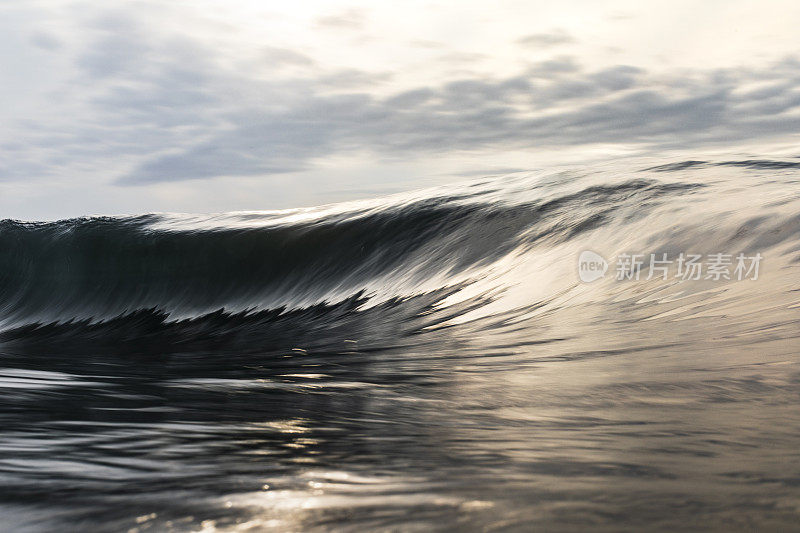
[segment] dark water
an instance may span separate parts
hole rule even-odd
[[[50,223],[0,222],[0,528],[12,531],[366,531],[452,531],[791,530],[800,522],[800,170],[794,161],[745,160],[710,162],[700,161],[509,176],[366,202],[276,213],[81,219]],[[617,281],[613,262],[605,278],[588,284],[578,280],[577,258],[586,249],[610,259],[622,253],[762,254],[758,279],[646,279]]]

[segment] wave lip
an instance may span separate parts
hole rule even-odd
[[[800,162],[796,161],[789,161],[762,159],[750,159],[746,160],[733,160],[718,162],[712,162],[700,160],[688,160],[658,165],[644,169],[645,171],[674,172],[695,168],[708,167],[738,167],[759,170],[771,170],[800,169]]]

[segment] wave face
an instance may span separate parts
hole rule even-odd
[[[531,247],[539,240],[557,244],[605,222],[615,209],[627,209],[668,196],[680,196],[700,186],[693,184],[661,184],[651,180],[636,179],[609,186],[590,186],[573,193],[537,201],[510,203],[487,192],[417,199],[386,207],[346,210],[317,216],[312,212],[304,216],[244,214],[184,222],[180,217],[156,215],[128,218],[89,218],[41,224],[4,221],[0,229],[0,246],[4,251],[0,284],[5,303],[0,316],[7,321],[102,321],[143,309],[156,309],[172,315],[194,317],[211,310],[240,311],[312,304],[346,297],[393,281],[401,285],[392,296],[403,297],[419,291],[417,286],[434,277],[442,282]]]
[[[0,453],[3,513],[14,527],[45,530],[68,518],[94,529],[235,527],[245,522],[258,529],[479,528],[670,528],[689,523],[711,529],[751,525],[790,527],[794,511],[781,503],[800,496],[795,477],[779,465],[800,443],[796,405],[800,294],[800,163],[752,159],[718,161],[692,160],[616,168],[510,175],[368,201],[278,212],[85,218],[41,223],[0,220],[0,414],[5,422]],[[762,256],[757,279],[719,279],[689,278],[654,276],[645,263],[639,279],[617,280],[615,259],[626,254],[675,258],[683,254]],[[577,258],[587,249],[609,261],[608,273],[593,283],[580,282]],[[179,502],[168,495],[178,488],[186,494]],[[55,493],[59,504],[41,507]]]

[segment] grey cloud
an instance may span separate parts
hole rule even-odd
[[[418,39],[411,42],[410,45],[421,48],[432,49],[445,49],[448,47],[444,43],[436,41],[420,39]]]
[[[312,66],[316,62],[308,56],[287,48],[271,47],[264,47],[262,55],[263,59],[272,66],[279,67],[287,65],[294,66]]]
[[[105,78],[123,73],[132,73],[139,72],[147,66],[146,58],[150,55],[152,46],[147,38],[147,31],[141,24],[127,16],[122,12],[107,12],[96,17],[89,23],[88,28],[97,37],[93,42],[89,50],[78,58],[78,66],[87,75],[93,78]]]
[[[118,181],[122,184],[135,184],[171,180],[180,180],[235,175],[273,174],[301,170],[307,168],[311,159],[331,152],[333,141],[339,133],[356,128],[358,123],[384,120],[379,109],[372,110],[370,97],[358,94],[335,97],[309,99],[290,112],[269,113],[255,109],[231,114],[228,118],[228,127],[210,141],[194,146],[183,152],[157,157],[144,163],[133,173]]]
[[[642,69],[630,66],[623,65],[601,70],[590,75],[590,83],[596,84],[610,90],[621,90],[629,88],[635,84],[637,76],[644,72]]]
[[[591,105],[581,108],[579,112],[566,113],[551,124],[559,133],[563,140],[571,139],[583,143],[599,140],[606,142],[674,142],[676,133],[693,137],[710,132],[724,122],[729,105],[724,94],[713,93],[678,99],[670,99],[653,90],[641,90],[620,96],[607,103]],[[684,137],[682,141],[690,140]]]
[[[635,86],[637,76],[642,73],[640,69],[628,66],[619,66],[576,76],[565,77],[561,76],[551,76],[549,83],[541,84],[534,97],[533,105],[539,108],[545,108],[553,103],[592,97],[601,97],[609,94],[626,90]],[[566,69],[561,72],[574,72]]]
[[[98,47],[97,51],[86,55],[81,58],[79,65],[91,78],[104,78],[123,72],[133,72],[138,71],[146,65],[141,59],[148,53],[147,47],[141,46],[136,49],[131,48],[128,42],[115,35],[108,35]]]
[[[391,107],[397,109],[412,108],[424,104],[432,99],[436,94],[431,88],[423,88],[404,92],[387,99],[386,104]]]
[[[573,37],[563,30],[559,30],[549,33],[540,33],[527,35],[515,41],[520,45],[539,48],[548,48],[559,45],[571,43],[575,41]]]
[[[458,52],[452,52],[441,55],[437,59],[441,62],[448,65],[469,64],[474,64],[486,59],[487,58],[486,54]]]
[[[227,176],[255,176],[309,169],[331,155],[359,152],[383,157],[424,159],[438,153],[520,149],[597,143],[633,143],[658,147],[692,147],[719,141],[744,140],[800,130],[800,64],[792,58],[755,69],[743,68],[655,75],[644,70],[624,65],[603,69],[585,69],[569,56],[531,64],[516,74],[497,79],[471,73],[448,83],[426,83],[391,91],[391,73],[331,69],[292,49],[264,48],[263,60],[278,65],[314,68],[287,68],[269,79],[226,67],[213,51],[199,42],[172,35],[152,36],[145,25],[113,14],[92,18],[87,30],[91,43],[76,60],[81,76],[70,81],[71,96],[44,119],[15,125],[18,137],[1,145],[3,164],[0,179],[8,180],[100,169],[121,184],[132,185]]]
[[[490,167],[482,169],[455,173],[448,175],[453,175],[466,177],[479,176],[500,176],[514,173],[525,172],[530,172],[530,168],[508,167]]]
[[[280,166],[278,154],[257,150],[247,145],[237,146],[225,143],[223,139],[217,139],[212,145],[205,144],[175,155],[166,155],[147,162],[140,166],[134,175],[125,176],[116,182],[120,184],[143,184],[164,181],[166,176],[171,181],[178,180],[212,178],[223,176],[241,176],[259,174],[277,174],[302,169],[303,165],[297,163],[297,160],[290,160],[286,166]]]
[[[355,9],[351,9],[341,13],[317,18],[317,26],[325,28],[351,30],[358,30],[364,28],[366,17],[363,11]]]
[[[146,26],[117,12],[109,14],[84,13],[81,37],[89,40],[83,52],[65,58],[73,60],[76,67],[55,91],[52,86],[37,115],[31,112],[25,119],[6,124],[6,131],[14,131],[15,143],[4,143],[0,149],[0,160],[6,161],[7,168],[0,180],[35,179],[51,176],[81,176],[114,175],[137,159],[172,150],[183,151],[220,123],[221,102],[231,81],[227,76],[220,77],[212,59],[215,55],[194,41],[169,35],[159,38],[147,33]],[[58,52],[66,54],[77,46],[72,42]]]
[[[31,43],[38,48],[51,51],[59,49],[62,45],[59,39],[49,33],[41,32],[36,32],[31,35],[30,40]]]
[[[566,74],[575,73],[581,69],[573,58],[569,57],[561,57],[535,63],[527,68],[526,75],[533,78],[549,78]]]
[[[766,71],[716,72],[706,74],[674,91],[653,86],[644,70],[620,65],[609,70],[572,72],[566,79],[543,80],[524,76],[496,80],[464,79],[436,87],[422,87],[380,99],[357,93],[337,97],[321,96],[311,80],[305,82],[310,95],[274,112],[245,111],[229,121],[227,130],[198,147],[150,160],[122,180],[126,184],[229,175],[262,174],[306,169],[321,157],[350,150],[366,150],[384,154],[423,157],[427,154],[457,150],[505,149],[611,142],[691,147],[699,143],[738,139],[798,129],[800,118],[784,113],[800,107],[795,83],[777,84],[770,92],[774,104],[759,115],[741,113],[754,102],[733,88],[762,78]],[[527,109],[520,107],[520,98],[529,102]],[[565,108],[561,104],[575,101]]]
[[[377,85],[382,84],[391,80],[393,75],[387,72],[366,72],[355,69],[344,69],[332,73],[320,75],[311,81],[309,86],[317,88],[322,87],[333,89],[344,89],[351,88],[370,89]]]

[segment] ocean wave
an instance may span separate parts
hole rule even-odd
[[[719,175],[697,174],[705,162],[685,161],[650,167],[651,176],[626,177],[634,173],[582,173],[496,178],[393,199],[294,212],[244,213],[202,217],[164,214],[132,217],[95,217],[40,223],[0,221],[0,323],[5,341],[37,337],[39,341],[67,337],[102,338],[112,345],[136,338],[140,351],[149,337],[157,346],[185,346],[194,339],[246,339],[245,344],[263,346],[261,339],[276,338],[287,322],[336,323],[365,305],[399,306],[398,302],[429,294],[442,295],[498,272],[471,297],[480,299],[516,283],[502,273],[504,261],[534,261],[560,250],[594,249],[612,253],[635,244],[649,252],[715,246],[748,251],[769,249],[790,241],[788,252],[797,251],[800,215],[774,199],[767,190],[756,199],[760,202],[741,214],[729,208],[741,198],[736,180],[752,178],[746,172],[777,168],[748,161],[715,163],[738,168],[739,174]],[[575,284],[569,275],[563,283],[554,282],[543,292],[555,294]],[[665,169],[685,173],[669,181],[657,176]],[[325,313],[324,322],[312,318]]]

